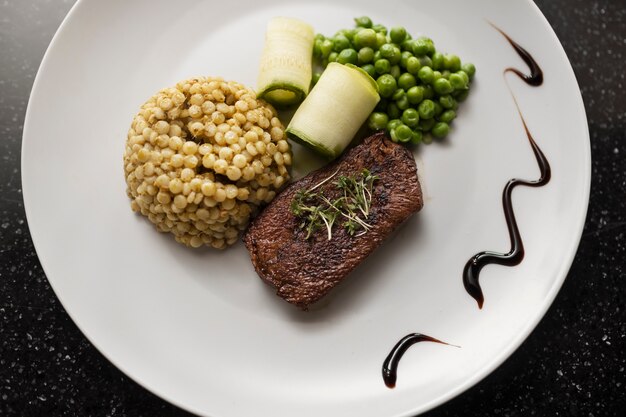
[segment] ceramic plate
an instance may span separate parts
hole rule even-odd
[[[70,316],[93,344],[116,366],[155,394],[196,414],[219,417],[255,415],[290,416],[409,416],[423,412],[459,394],[492,371],[516,349],[543,316],[563,282],[576,251],[585,218],[590,182],[590,148],[585,115],[577,83],[564,51],[544,17],[531,1],[440,1],[436,2],[312,1],[107,1],[83,0],[73,8],[53,40],[35,81],[24,128],[22,169],[25,204],[31,233],[47,277]],[[438,50],[454,52],[479,68],[469,100],[462,105],[448,140],[415,150],[426,206],[359,267],[349,279],[311,311],[302,312],[280,299],[257,277],[242,243],[225,251],[191,250],[178,244],[168,235],[158,234],[146,220],[132,213],[125,192],[122,157],[127,130],[140,105],[158,89],[196,75],[219,75],[254,87],[266,23],[276,15],[300,17],[326,35],[351,26],[353,17],[367,15],[386,26],[403,25],[413,34],[426,34],[434,38]],[[510,243],[501,203],[502,188],[511,177],[537,179],[540,173],[510,92],[515,96],[529,129],[552,165],[552,179],[544,188],[515,188],[512,201],[527,252],[518,267],[486,266],[480,275],[486,301],[482,311],[464,289],[461,275],[466,261],[480,250],[509,251]],[[381,375],[382,362],[395,343],[409,332],[421,332],[461,347],[424,343],[411,347],[400,364],[396,389],[386,388]],[[522,60],[490,22],[500,27],[534,56],[544,70],[545,84],[534,89],[503,69],[512,66],[528,71]],[[293,159],[298,175],[305,173],[305,152],[298,148]]]

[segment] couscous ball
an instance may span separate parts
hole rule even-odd
[[[272,106],[257,98],[254,91],[236,82],[228,82],[220,78],[200,77],[180,82],[174,87],[161,90],[144,104],[133,120],[128,134],[124,156],[124,168],[131,208],[145,216],[162,232],[171,232],[177,241],[191,247],[206,245],[221,249],[233,244],[261,206],[271,201],[279,190],[288,182],[292,155],[283,127]]]

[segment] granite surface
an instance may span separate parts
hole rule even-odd
[[[523,344],[499,369],[462,395],[426,414],[430,417],[457,416],[623,416],[626,412],[626,238],[626,103],[624,69],[626,54],[626,3],[622,0],[589,1],[577,0],[542,0],[537,3],[555,29],[571,61],[580,84],[588,117],[591,139],[593,170],[590,206],[580,247],[564,286],[539,326]],[[36,71],[49,41],[74,1],[6,0],[0,3],[0,396],[0,416],[185,416],[190,415],[154,396],[133,382],[108,362],[85,338],[68,316],[48,284],[33,247],[25,219],[20,180],[20,148],[25,109]]]

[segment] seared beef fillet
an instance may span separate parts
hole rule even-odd
[[[366,139],[363,143],[351,149],[339,160],[291,184],[252,222],[243,238],[256,271],[262,279],[276,288],[278,295],[287,301],[304,309],[321,298],[340,282],[387,238],[392,231],[424,205],[414,157],[408,149],[391,141],[382,134],[376,134]],[[300,227],[302,220],[294,216],[290,210],[290,206],[296,192],[303,189],[308,190],[337,172],[335,177],[320,187],[328,197],[340,196],[334,181],[340,176],[358,176],[363,169],[368,169],[379,178],[374,184],[370,212],[367,222],[373,227],[361,236],[351,236],[342,226],[338,219],[332,231],[332,239],[328,240],[326,227],[319,229],[307,240],[306,231]]]

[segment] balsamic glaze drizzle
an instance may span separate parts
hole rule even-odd
[[[397,380],[397,368],[400,360],[403,355],[413,344],[425,341],[454,346],[429,336],[418,333],[412,333],[402,338],[397,344],[396,344],[383,363],[382,374],[385,385],[389,388],[394,388]]]
[[[477,301],[479,308],[483,307],[484,297],[479,282],[479,273],[484,266],[493,263],[508,266],[518,265],[524,258],[524,247],[513,210],[511,197],[513,189],[519,185],[531,187],[540,187],[548,183],[551,177],[551,169],[548,161],[530,133],[516,100],[509,88],[523,125],[525,132],[538,164],[540,171],[540,178],[536,180],[510,179],[504,188],[502,196],[502,201],[506,222],[510,237],[511,249],[508,253],[499,253],[488,251],[484,251],[475,255],[466,263],[463,273],[463,282],[466,290]],[[429,336],[418,333],[412,333],[402,338],[394,347],[385,359],[382,369],[382,374],[385,385],[390,388],[394,388],[397,380],[397,367],[403,355],[413,344],[426,341],[449,345],[449,344]],[[501,33],[529,67],[530,74],[525,74],[515,68],[510,67],[505,69],[504,73],[509,72],[515,73],[527,84],[534,87],[539,86],[543,83],[543,72],[531,54],[513,40],[503,31],[492,24],[493,27]]]
[[[523,259],[525,251],[512,206],[512,190],[519,185],[533,187],[539,187],[548,183],[551,177],[551,169],[547,159],[533,138],[528,128],[514,96],[514,101],[530,144],[540,169],[540,179],[532,181],[519,179],[511,179],[504,188],[502,196],[502,202],[511,244],[511,250],[507,253],[499,253],[488,251],[480,252],[469,259],[464,268],[463,275],[463,283],[467,292],[477,301],[479,308],[483,308],[484,296],[479,283],[479,275],[482,268],[490,263],[508,266],[518,265]],[[513,72],[529,85],[538,87],[543,81],[543,74],[541,68],[530,54],[500,29],[492,25],[496,29],[504,36],[530,68],[531,74],[527,75],[514,68],[507,68],[505,72]]]
[[[505,69],[505,72],[512,72],[517,75],[529,85],[537,87],[543,84],[543,72],[535,60],[529,52],[514,41],[503,31],[496,26],[492,24],[490,25],[500,32],[506,39],[528,66],[530,70],[530,74],[525,74],[515,68],[509,67]]]
[[[466,264],[463,273],[463,281],[465,288],[470,295],[477,301],[479,308],[482,308],[484,301],[484,296],[481,288],[479,284],[479,275],[480,271],[485,265],[493,263],[508,266],[515,266],[522,262],[525,253],[523,244],[512,206],[512,200],[511,196],[514,188],[519,185],[534,187],[539,187],[544,185],[549,182],[551,175],[551,170],[548,160],[534,140],[528,129],[524,120],[520,113],[526,134],[535,156],[540,169],[540,179],[532,181],[517,179],[510,179],[504,188],[502,196],[502,201],[506,222],[510,237],[511,246],[511,250],[506,254],[487,251],[480,252],[472,257]]]

